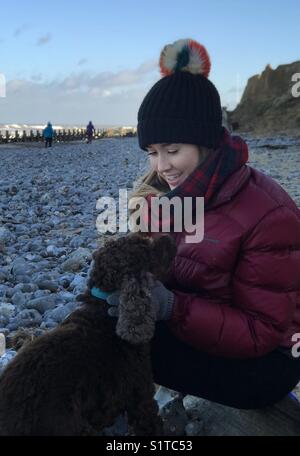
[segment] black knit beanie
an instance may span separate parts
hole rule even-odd
[[[207,79],[210,69],[210,59],[204,46],[190,39],[183,39],[166,46],[162,50],[159,64],[162,77],[150,90],[145,97],[138,111],[138,137],[140,148],[145,150],[150,144],[163,143],[180,143],[193,144],[210,148],[215,148],[220,140],[222,128],[222,112],[219,93],[213,83]]]

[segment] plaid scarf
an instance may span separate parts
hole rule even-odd
[[[205,208],[208,208],[213,198],[221,188],[223,184],[231,175],[245,164],[248,160],[248,147],[244,140],[238,136],[231,136],[229,132],[223,127],[222,136],[218,148],[211,152],[203,162],[177,187],[163,196],[169,198],[178,197],[182,199],[182,215],[184,212],[184,197],[192,197],[192,209],[194,214],[196,206],[196,197],[204,197]],[[153,194],[147,195],[148,211],[144,210],[142,217],[144,226],[148,227],[151,232],[151,224],[156,227],[156,231],[161,232],[165,232],[169,230],[167,228],[170,223],[171,231],[174,224],[174,213],[172,204],[168,220],[162,218],[162,212],[161,207],[157,208],[152,203]]]

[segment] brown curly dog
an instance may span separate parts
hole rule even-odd
[[[83,302],[82,306],[67,317],[59,326],[24,345],[7,367],[0,378],[0,435],[99,435],[102,428],[112,425],[117,415],[127,411],[128,422],[135,435],[158,435],[163,432],[157,404],[153,397],[155,392],[150,359],[150,341],[154,334],[155,318],[150,297],[150,288],[154,279],[163,280],[175,256],[176,246],[171,237],[164,235],[152,240],[139,234],[130,234],[115,240],[111,240],[93,254],[93,265],[86,292],[79,296]],[[120,289],[120,314],[118,320],[107,315],[107,300],[93,297],[90,292],[93,286],[107,292]]]

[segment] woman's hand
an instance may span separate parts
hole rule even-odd
[[[169,290],[159,281],[155,281],[154,285],[151,289],[151,302],[154,307],[156,314],[156,321],[163,320],[167,320],[171,318],[174,301],[174,293]],[[116,291],[107,297],[107,301],[110,306],[108,310],[109,316],[114,317],[118,317],[119,313],[119,305],[120,291]]]

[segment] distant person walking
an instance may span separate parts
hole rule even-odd
[[[93,135],[93,134],[95,130],[95,128],[92,122],[90,121],[86,128],[87,140],[87,144],[92,143]]]
[[[50,147],[52,147],[52,143],[54,134],[54,131],[51,122],[48,122],[47,127],[44,129],[43,134],[45,142],[45,146],[47,149],[48,145]]]

